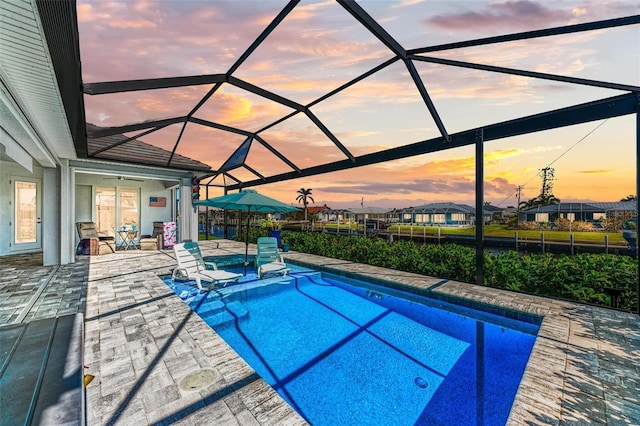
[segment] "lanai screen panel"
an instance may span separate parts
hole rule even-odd
[[[301,104],[307,105],[333,90],[388,59],[392,56],[382,44],[346,12],[337,2],[327,1],[323,2],[300,2],[237,71],[237,77],[257,85]]]
[[[570,83],[550,81],[526,77],[468,69],[453,69],[449,66],[417,62],[416,67],[423,80],[433,83],[430,91],[434,103],[443,117],[449,131],[458,132],[556,109],[618,95],[626,93],[622,91],[596,87],[585,87]]]
[[[186,141],[193,140],[201,141],[198,143],[179,143],[176,152],[187,157],[196,159],[210,165],[216,165],[216,168],[221,166],[245,140],[246,136],[192,123],[188,123],[186,127],[182,139]]]
[[[225,84],[219,89],[194,113],[195,117],[227,126],[252,132],[256,132],[266,126],[291,113],[293,109],[277,102],[255,94],[229,84]]]
[[[148,140],[169,147],[166,134],[187,123],[174,145],[176,152],[208,163],[215,175],[241,144],[252,141],[241,168],[249,186],[308,176],[473,144],[478,125],[486,128],[488,141],[523,132],[532,132],[563,123],[569,111],[543,119],[532,118],[505,125],[498,122],[593,100],[603,104],[582,106],[578,115],[588,121],[607,116],[604,105],[614,114],[632,114],[628,93],[637,93],[637,49],[628,56],[631,70],[612,74],[632,83],[607,85],[600,69],[589,62],[593,51],[606,55],[605,44],[632,37],[640,20],[636,3],[588,6],[557,4],[466,2],[453,6],[448,2],[338,2],[267,2],[150,2],[143,4],[79,3],[81,34],[92,34],[81,46],[84,54],[91,56],[100,46],[102,55],[84,60],[85,78],[104,78],[105,85],[84,84],[88,99],[93,88],[108,88],[94,97],[116,100],[117,107],[88,101],[88,119],[118,128],[132,122],[143,137],[159,126],[170,126]],[[555,47],[571,45],[565,63],[554,60],[554,51],[544,45]],[[462,42],[451,56],[443,54],[441,43]],[[533,31],[544,28],[557,35],[535,39]],[[613,23],[595,22],[596,17],[621,17]],[[98,45],[97,41],[122,43],[110,49]],[[522,76],[506,67],[525,68],[529,76]],[[484,37],[494,37],[490,45],[477,47]],[[120,80],[141,78],[143,69],[148,80],[124,82]],[[595,84],[584,84],[575,77],[594,79]],[[622,52],[613,50],[610,59],[623,58]],[[132,127],[121,127],[122,134],[133,135]],[[127,93],[113,93],[121,82]],[[123,64],[125,50],[132,62]],[[98,21],[101,12],[111,19]],[[622,93],[623,97],[602,100]],[[600,39],[607,31],[614,35]]]
[[[94,96],[90,95],[84,95],[86,116],[87,122],[103,127],[116,127],[134,123],[172,118],[187,115],[196,103],[211,89],[211,85],[198,85],[185,87],[115,93]]]
[[[111,81],[225,73],[262,31],[263,27],[280,12],[283,3],[267,1],[162,1],[145,2],[123,1],[78,1],[77,8],[84,82]]]
[[[408,144],[417,141],[439,136],[438,130],[414,83],[402,62],[398,61],[316,105],[312,109],[317,115],[355,155],[362,155]]]

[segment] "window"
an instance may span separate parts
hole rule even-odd
[[[125,225],[129,226],[134,225],[138,226],[139,220],[139,190],[128,188],[96,188],[96,195],[95,199],[96,205],[96,226],[99,233],[105,235],[114,235],[114,229],[120,226]]]
[[[452,213],[451,216],[451,220],[454,221],[462,222],[465,221],[465,214],[463,213]]]
[[[598,220],[605,219],[606,217],[606,213],[593,213],[593,220]]]
[[[445,223],[445,214],[433,214],[432,217],[432,223]]]
[[[575,221],[575,213],[566,213],[566,218],[571,222]]]
[[[535,216],[535,222],[540,222],[538,223],[544,222],[548,222],[549,220],[549,214],[547,213],[536,213]]]

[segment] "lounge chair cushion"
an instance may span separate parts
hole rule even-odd
[[[164,248],[163,239],[163,222],[153,222],[153,231],[151,235],[142,235],[139,241],[141,250],[159,250]]]
[[[115,253],[115,238],[111,236],[99,235],[97,229],[95,222],[77,222],[76,224],[78,235],[80,239],[76,252],[78,254],[100,255],[105,254]]]

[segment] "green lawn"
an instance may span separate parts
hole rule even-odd
[[[622,232],[573,232],[574,237],[574,241],[579,242],[604,243],[604,236],[608,234],[609,244],[625,244],[626,242],[622,236]],[[570,241],[570,233],[565,231],[537,230],[518,230],[518,237],[522,239],[540,239],[542,231],[546,241]],[[495,237],[509,237],[513,238],[515,235],[515,230],[507,229],[506,225],[488,225],[484,227],[484,235]],[[469,228],[440,228],[441,235],[475,235],[475,227]],[[438,227],[431,227],[427,226],[426,231],[428,235],[437,235]],[[414,226],[413,231],[414,235],[423,233],[423,226]],[[401,234],[406,234],[410,232],[410,226],[401,226],[400,229]],[[390,226],[389,232],[398,232],[397,226]]]
[[[604,236],[608,234],[609,244],[626,244],[626,240],[622,237],[622,232],[573,232],[575,242],[600,243],[604,244]],[[518,237],[521,239],[539,239],[544,231],[545,241],[570,241],[570,232],[543,230],[518,230]],[[513,238],[516,230],[508,229],[506,225],[486,225],[484,228],[484,235],[491,237],[504,237]],[[467,228],[453,228],[444,227],[440,228],[440,235],[475,235],[475,227]],[[423,234],[423,226],[413,225],[413,232],[414,236],[418,236]],[[437,235],[438,227],[427,226],[426,231],[427,235]],[[402,225],[400,228],[400,233],[405,235],[410,233],[410,226]],[[398,225],[391,225],[387,231],[394,233],[398,233]],[[323,224],[327,228],[336,229],[337,225],[333,223]],[[340,229],[345,229],[349,226],[341,224]],[[356,225],[352,224],[351,228],[356,230]],[[362,225],[358,226],[361,230]]]
[[[211,235],[209,235],[208,238],[208,240],[214,240],[221,239],[221,238]],[[205,240],[207,239],[204,234],[199,234],[198,237],[199,240]]]

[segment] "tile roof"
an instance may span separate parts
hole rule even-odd
[[[211,172],[211,167],[204,163],[178,154],[174,154],[172,159],[171,152],[163,149],[135,139],[101,152],[97,152],[117,143],[128,139],[126,135],[119,134],[117,135],[94,138],[92,137],[87,137],[89,156],[95,158],[123,162],[131,164],[138,164],[165,167],[166,168],[206,172]],[[87,122],[87,133],[101,128]],[[171,157],[171,163],[169,163]]]

